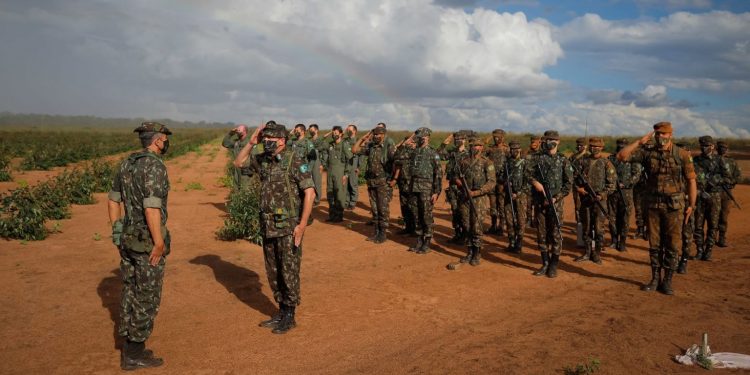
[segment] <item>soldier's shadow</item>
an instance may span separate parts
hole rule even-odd
[[[261,284],[259,275],[253,271],[224,260],[220,256],[212,254],[206,254],[194,258],[189,261],[191,264],[204,265],[209,267],[213,270],[215,279],[226,288],[227,291],[235,295],[238,299],[249,307],[254,309],[261,313],[269,316],[275,313],[277,309],[268,297],[261,292]]]
[[[122,288],[121,274],[119,268],[116,268],[111,271],[112,276],[107,276],[100,281],[97,287],[97,291],[102,303],[102,307],[105,307],[108,311],[113,324],[113,341],[115,349],[118,350],[122,348],[122,340],[117,334],[119,318],[120,297]]]

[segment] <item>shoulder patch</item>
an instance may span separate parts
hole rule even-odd
[[[307,163],[303,163],[305,164],[301,164],[299,168],[301,173],[306,173],[310,171],[309,167]]]
[[[436,153],[434,157],[435,157],[436,160],[440,160],[440,158],[439,154]]]

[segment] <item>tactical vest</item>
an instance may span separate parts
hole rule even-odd
[[[618,184],[623,184],[623,189],[632,189],[633,187],[632,180],[633,182],[632,167],[631,162],[625,162],[618,160],[615,154],[608,156],[610,162],[614,165],[617,175],[617,180]]]
[[[667,153],[656,150],[648,152],[643,164],[648,176],[647,185],[652,193],[665,197],[678,194],[682,195],[685,190],[685,184],[683,170],[684,166],[679,154],[679,147],[673,146],[670,152]]]
[[[370,144],[367,151],[368,162],[367,163],[367,168],[365,172],[365,176],[368,186],[380,186],[386,183],[386,181],[392,173],[392,164],[388,157],[388,146],[383,143],[378,145]]]
[[[433,161],[438,157],[436,152],[428,147],[426,148],[417,148],[414,152],[411,163],[411,170],[412,178],[419,179],[432,179],[434,171],[433,165]]]
[[[268,160],[264,157],[260,164],[261,198],[261,208],[270,207],[272,212],[260,212],[261,227],[265,238],[274,238],[291,235],[295,227],[298,223],[301,212],[301,197],[293,188],[290,178],[290,174],[292,163],[292,158],[296,154],[292,151],[281,153],[283,154],[278,166],[274,166],[272,161]],[[279,201],[272,200],[279,197]]]
[[[477,159],[469,156],[469,161],[462,163],[464,177],[468,186],[472,191],[481,189],[484,184],[488,181],[485,171],[487,163],[491,163],[490,160],[481,158]]]
[[[698,178],[699,187],[701,191],[709,193],[717,193],[722,191],[720,184],[714,184],[710,183],[716,178],[714,176],[719,175],[720,179],[722,174],[722,161],[719,156],[712,155],[712,157],[707,157],[700,155],[693,160],[695,165],[697,166]]]

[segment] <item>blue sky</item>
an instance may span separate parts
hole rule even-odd
[[[109,117],[147,117],[251,123],[272,119],[286,124],[315,122],[326,127],[354,122],[365,128],[382,121],[399,130],[425,126],[443,130],[466,128],[485,130],[500,128],[517,132],[541,132],[550,128],[573,134],[583,133],[587,118],[595,133],[634,135],[646,133],[655,121],[673,121],[679,134],[750,138],[750,1],[676,0],[543,1],[539,0],[387,0],[376,1],[312,0],[262,1],[258,0],[166,1],[71,0],[60,2],[15,0],[0,3],[0,87],[0,110],[25,113],[85,114]]]

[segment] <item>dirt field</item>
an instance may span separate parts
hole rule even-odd
[[[750,353],[750,229],[744,226],[750,218],[750,208],[732,211],[729,238],[730,248],[715,250],[712,262],[691,261],[687,275],[675,275],[673,297],[638,290],[650,275],[646,242],[631,239],[628,253],[606,250],[603,265],[572,263],[578,253],[572,233],[572,201],[566,201],[565,244],[557,280],[530,275],[540,262],[528,231],[523,255],[504,254],[505,239],[489,238],[482,265],[448,272],[445,266],[464,253],[464,248],[445,244],[450,234],[448,206],[441,199],[436,211],[436,244],[431,254],[419,255],[405,251],[414,238],[393,236],[382,246],[363,241],[372,229],[364,224],[369,214],[366,191],[360,190],[360,203],[343,224],[326,225],[327,203],[313,210],[316,221],[306,232],[302,270],[302,304],[298,310],[298,328],[280,337],[256,325],[276,311],[266,279],[260,247],[243,242],[215,241],[213,233],[221,225],[227,189],[217,186],[227,160],[222,151],[216,159],[190,154],[168,162],[172,188],[169,205],[173,250],[168,259],[162,305],[149,346],[166,359],[163,367],[148,373],[190,374],[453,373],[553,374],[592,358],[600,360],[602,374],[699,374],[706,370],[678,365],[671,358],[699,340],[702,333],[707,331],[714,352]],[[0,308],[0,374],[71,374],[120,372],[114,333],[121,284],[118,275],[119,256],[110,241],[105,194],[99,194],[96,206],[73,206],[73,219],[61,221],[63,231],[39,242],[0,241],[0,282],[3,286]],[[740,201],[750,203],[750,186],[739,186],[735,192]],[[189,182],[200,182],[205,190],[184,191]],[[395,199],[391,209],[393,218],[400,213]]]

